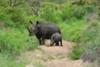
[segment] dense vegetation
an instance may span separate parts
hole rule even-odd
[[[99,21],[96,21],[88,24],[86,28],[82,34],[81,39],[80,37],[80,41],[77,46],[74,46],[71,53],[70,52],[70,57],[74,59],[79,59],[80,58],[84,60],[82,61],[86,61],[93,62],[93,65],[89,66],[92,67],[99,67],[100,59],[100,37],[99,39],[100,35],[100,22],[99,24],[100,19]]]
[[[29,20],[35,21],[38,20],[46,21],[51,22],[56,24],[61,28],[62,34],[64,40],[68,40],[70,41],[77,42],[77,45],[73,47],[72,52],[68,55],[73,59],[79,59],[81,56],[83,60],[88,54],[89,53],[93,54],[88,56],[92,58],[88,59],[90,60],[92,59],[98,62],[100,62],[100,60],[98,60],[100,55],[98,55],[100,51],[100,30],[100,20],[98,19],[100,14],[100,9],[99,0],[84,0],[84,2],[80,0],[79,1],[77,0],[75,2],[71,0],[41,0],[41,2],[37,2],[40,0],[32,0],[0,0],[0,62],[3,61],[0,64],[0,67],[17,67],[17,63],[16,62],[12,57],[14,57],[18,55],[24,51],[37,48],[38,44],[36,38],[34,37],[32,38],[28,36],[28,33],[26,28],[29,24]],[[25,62],[23,61],[21,61],[20,67],[24,67]],[[93,17],[91,20],[91,17],[93,13],[99,16],[96,17]],[[90,15],[89,17],[87,16]],[[6,62],[6,66],[5,64]],[[95,18],[97,19],[94,19]],[[8,58],[9,57],[11,58]],[[10,61],[12,62],[9,62]]]

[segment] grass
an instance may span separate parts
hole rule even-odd
[[[38,67],[44,67],[43,62],[42,60],[34,60],[33,62],[33,66]]]
[[[25,67],[26,61],[24,60],[22,60],[18,62],[10,56],[6,54],[7,55],[1,54],[0,55],[0,67]]]

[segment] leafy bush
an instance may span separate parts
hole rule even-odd
[[[5,30],[0,30],[0,51],[1,53],[5,53],[14,55],[19,54],[24,51],[29,49],[33,49],[37,47],[36,41],[32,39],[33,40],[29,39],[29,38],[27,34],[25,33],[28,31],[19,31],[15,29],[11,30],[12,29],[7,29]]]
[[[87,24],[89,26],[87,26],[85,31],[82,33],[79,44],[75,46],[74,47],[70,55],[72,59],[79,59],[80,58],[84,60],[85,61],[89,61],[93,62],[94,61],[98,61],[99,64],[100,60],[99,57],[100,59],[100,53],[99,55],[100,49],[99,50],[100,44],[100,37],[99,39],[100,35],[100,29],[99,31],[100,27],[100,23],[96,22],[89,22],[91,23]]]
[[[44,19],[48,21],[57,22],[57,23],[60,22],[67,22],[65,21],[70,22],[72,20],[79,19],[79,20],[83,18],[86,14],[94,11],[94,6],[87,6],[89,5],[85,6],[86,5],[83,6],[73,5],[70,3],[65,4],[61,5],[60,5],[53,3],[46,3],[48,4],[43,4],[40,9],[40,18]]]
[[[5,26],[8,27],[18,27],[26,25],[28,21],[26,18],[27,17],[26,12],[23,12],[23,10],[19,8],[10,7],[6,7],[6,8],[2,6],[0,6],[1,10],[0,8],[0,20],[3,24],[4,23]]]
[[[83,18],[87,11],[86,10],[84,6],[79,6],[75,5],[74,7],[73,5],[73,9],[72,13],[73,11],[73,16],[77,18],[78,19],[79,19]]]
[[[92,22],[94,23],[91,23],[90,27],[85,31],[88,31],[87,35],[84,36],[88,36],[82,39],[84,42],[83,41],[82,45],[85,44],[87,45],[84,45],[83,49],[84,47],[84,52],[83,52],[81,57],[84,61],[88,61],[92,62],[97,61],[99,64],[100,62],[100,58],[99,60],[100,56],[100,52],[99,54],[100,50],[99,48],[100,46],[100,37],[99,39],[100,35],[100,29],[99,31],[100,27],[100,23],[96,22]],[[90,36],[90,34],[91,34],[91,35]],[[88,57],[88,58],[87,59],[87,57]],[[95,64],[96,64],[96,63],[95,62]]]
[[[83,51],[82,47],[81,49],[80,46],[76,44],[78,46],[73,46],[72,51],[69,53],[69,57],[74,60],[76,60],[80,58]]]
[[[49,3],[47,4],[43,4],[40,11],[40,18],[44,19],[48,21],[57,22],[61,21],[61,17],[60,16],[61,12],[58,10],[57,9],[57,4]]]
[[[80,39],[80,35],[82,34],[79,34],[83,31],[85,24],[86,23],[82,20],[78,21],[77,19],[77,21],[73,21],[69,23],[58,23],[58,25],[60,28],[61,29],[63,38],[70,41],[78,41]]]

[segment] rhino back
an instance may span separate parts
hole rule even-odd
[[[57,32],[60,33],[61,33],[60,30],[56,25],[52,24],[46,24],[48,23],[44,24],[41,24],[40,26],[40,30],[39,31],[42,35],[42,36],[46,38],[50,38],[52,34]]]

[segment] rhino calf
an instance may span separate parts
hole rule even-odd
[[[51,39],[51,47],[53,44],[57,44],[55,45],[57,46],[61,45],[62,47],[62,39],[61,34],[57,33],[53,33],[55,34],[52,34]],[[60,44],[59,45],[59,43],[60,43]]]

